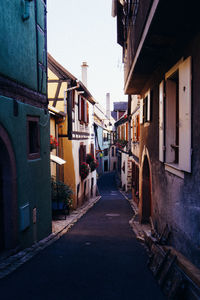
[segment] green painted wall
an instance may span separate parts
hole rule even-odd
[[[19,208],[25,204],[29,203],[30,207],[30,226],[24,231],[19,231],[20,246],[25,247],[31,244],[36,240],[40,240],[46,236],[51,232],[51,211],[50,178],[50,164],[49,159],[50,155],[49,150],[49,114],[45,114],[44,110],[25,104],[18,102],[19,113],[17,117],[13,115],[13,100],[9,98],[0,96],[0,123],[6,130],[12,143],[15,154],[17,167],[17,190],[18,206]],[[28,160],[27,155],[27,116],[38,116],[40,119],[39,125],[40,131],[40,159]],[[36,224],[33,224],[32,215],[33,209],[35,206],[37,210],[37,220]]]
[[[0,74],[5,76],[18,82],[25,86],[37,91],[37,45],[35,19],[35,6],[34,1],[30,1],[30,15],[29,20],[23,21],[22,17],[24,10],[25,0],[3,0],[0,4],[1,17],[0,18]],[[38,50],[39,62],[45,65],[46,55],[44,50],[45,48],[45,35],[38,30]],[[43,31],[45,26],[44,7],[43,3],[41,0],[37,0],[37,22]],[[43,76],[39,75],[39,80],[43,82],[42,92],[46,94],[46,72]]]

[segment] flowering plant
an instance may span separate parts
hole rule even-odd
[[[89,164],[91,171],[92,173],[97,167],[98,169],[99,164],[98,162],[91,153],[90,153],[86,155],[86,163]]]
[[[83,180],[88,176],[89,172],[89,166],[86,162],[82,162],[80,166],[80,175],[82,180]]]
[[[86,163],[90,165],[90,163],[94,161],[94,156],[90,153],[89,152],[86,156]]]
[[[129,142],[123,139],[121,140],[119,139],[115,141],[116,148],[117,147],[120,149],[125,148],[123,147],[127,146],[128,143]]]
[[[50,136],[50,147],[51,151],[57,147],[58,146],[58,142],[56,138],[51,135]]]

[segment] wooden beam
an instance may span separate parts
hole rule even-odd
[[[59,82],[57,86],[57,88],[54,101],[53,103],[53,107],[55,107],[57,102],[55,99],[57,99],[60,91],[61,85],[63,83]]]

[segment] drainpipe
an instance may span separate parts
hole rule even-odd
[[[30,15],[30,2],[32,2],[32,0],[24,0],[24,12],[22,16],[23,21],[25,21],[29,19]]]

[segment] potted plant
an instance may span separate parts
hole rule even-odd
[[[89,152],[86,156],[86,163],[90,165],[90,163],[94,161],[94,156],[90,153]]]
[[[67,185],[60,181],[56,181],[53,179],[52,178],[51,185],[51,192],[52,204],[52,208],[53,212],[57,213],[62,212],[66,215],[67,214],[69,214],[69,212],[72,207],[72,198],[73,192],[70,186]]]
[[[125,148],[123,147],[127,146],[128,143],[129,142],[123,139],[121,139],[123,140],[119,139],[115,141],[116,148],[117,147],[120,149]]]
[[[50,150],[51,152],[54,148],[55,150],[58,145],[58,142],[56,138],[51,135],[50,136]]]
[[[86,162],[82,162],[80,166],[80,175],[82,180],[83,180],[88,176],[89,172],[89,166]]]
[[[97,169],[99,165],[99,164],[97,160],[95,159],[90,163],[90,168],[92,173],[95,169]]]

